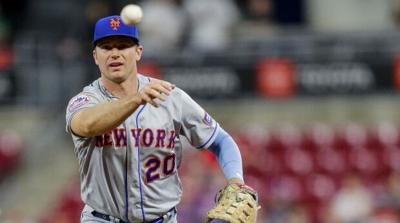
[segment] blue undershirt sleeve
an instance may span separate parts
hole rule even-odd
[[[232,138],[226,131],[221,128],[215,140],[209,148],[209,150],[213,152],[216,156],[219,164],[226,178],[230,180],[233,178],[237,178],[243,180],[243,175],[242,160],[239,148],[235,142]]]

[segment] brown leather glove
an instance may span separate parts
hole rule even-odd
[[[256,223],[257,213],[260,208],[258,204],[258,196],[256,191],[250,187],[244,184],[237,184],[233,183],[220,190],[216,197],[217,197],[215,207],[208,212],[208,217],[207,222],[211,222],[214,220],[221,220],[226,221],[232,223]]]

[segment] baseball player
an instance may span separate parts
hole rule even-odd
[[[181,199],[182,189],[178,173],[182,155],[181,137],[186,137],[191,144],[199,149],[208,148],[216,154],[219,163],[230,184],[243,184],[242,163],[240,152],[236,144],[212,117],[181,89],[168,82],[147,77],[137,72],[137,62],[141,57],[144,48],[139,43],[137,27],[125,25],[119,16],[110,16],[100,19],[95,26],[93,44],[93,58],[100,71],[100,78],[83,88],[81,92],[70,100],[66,110],[66,130],[71,134],[75,147],[75,153],[78,159],[81,185],[81,197],[85,204],[81,217],[81,222],[141,222],[168,223],[177,222],[176,206]]]

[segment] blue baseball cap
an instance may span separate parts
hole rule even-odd
[[[139,34],[138,30],[136,26],[129,26],[123,23],[121,17],[117,15],[112,15],[114,16],[110,16],[103,18],[99,19],[96,24],[95,27],[94,35],[92,43],[95,45],[98,40],[108,37],[115,36],[123,36],[130,37],[134,39],[138,42],[139,42]]]

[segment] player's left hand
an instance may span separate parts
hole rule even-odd
[[[216,206],[208,212],[208,216],[207,222],[215,222],[216,219],[218,223],[219,222],[224,221],[232,223],[255,223],[257,218],[257,213],[260,208],[258,201],[258,195],[256,191],[250,187],[244,184],[235,183],[231,183],[221,190],[218,195],[216,202]]]

